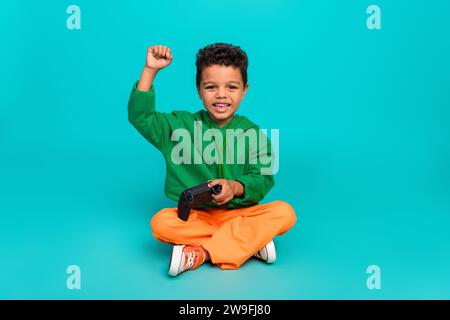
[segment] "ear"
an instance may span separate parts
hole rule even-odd
[[[245,99],[244,98],[247,92],[249,87],[249,83],[247,83],[243,90],[243,94],[241,99]]]
[[[197,92],[200,99],[200,100],[204,100],[203,99],[200,88],[198,86],[197,88]]]

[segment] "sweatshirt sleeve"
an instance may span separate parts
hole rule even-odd
[[[132,89],[128,104],[128,120],[137,130],[142,136],[158,149],[164,153],[170,142],[171,132],[171,120],[172,114],[157,112],[155,109],[155,98],[154,85],[152,84],[150,91],[139,91],[137,88],[138,81],[136,81]]]
[[[262,164],[260,158],[271,159],[271,165],[275,159],[271,157],[273,154],[270,140],[267,139],[267,148],[259,149],[254,152],[250,152],[249,159],[256,159],[255,164],[251,164],[250,160],[245,175],[234,179],[244,185],[244,192],[243,196],[234,198],[230,201],[228,206],[230,209],[254,205],[261,201],[275,184],[274,174],[261,174],[264,173],[269,173],[266,171],[271,171],[267,165]]]

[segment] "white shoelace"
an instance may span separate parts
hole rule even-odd
[[[194,263],[195,256],[195,252],[191,252],[193,251],[189,252],[188,251],[187,256],[188,260],[187,261],[186,269],[189,269],[193,267]]]

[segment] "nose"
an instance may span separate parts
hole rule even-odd
[[[221,88],[219,88],[217,92],[216,98],[225,98],[225,99],[227,98],[225,93],[225,89]]]

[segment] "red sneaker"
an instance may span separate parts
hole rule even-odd
[[[176,276],[181,273],[188,270],[193,270],[197,268],[206,261],[206,251],[199,246],[174,245],[169,268],[169,276]]]
[[[257,252],[254,256],[270,264],[270,263],[274,263],[276,260],[276,253],[275,246],[273,241],[270,241],[269,243]]]

